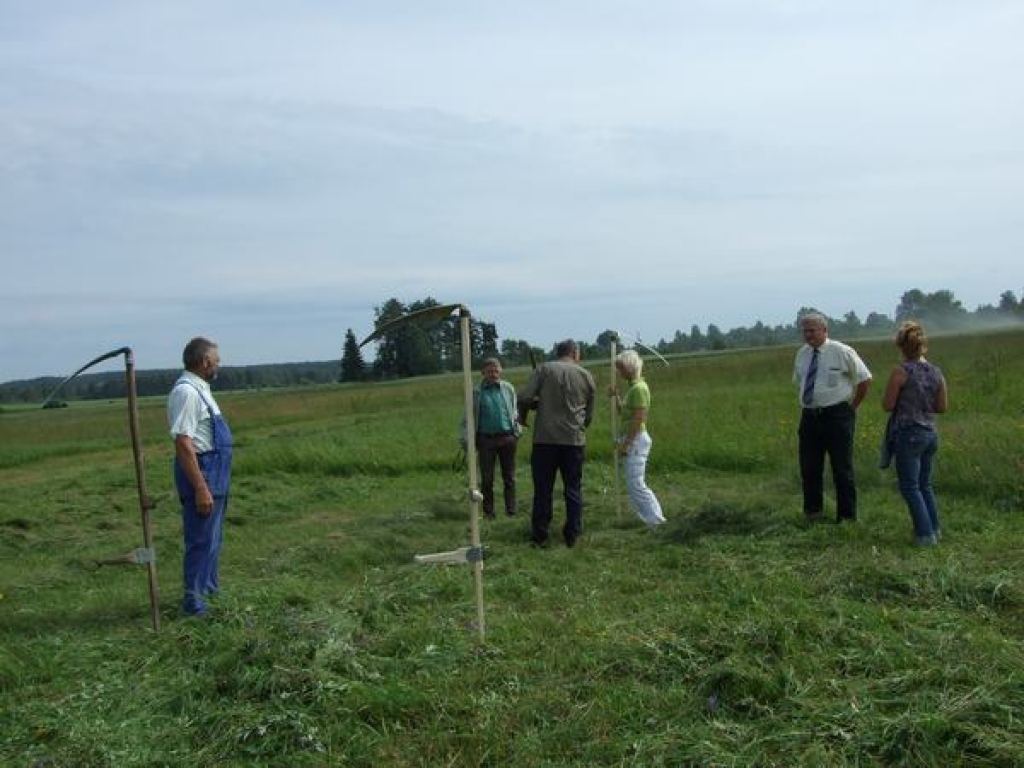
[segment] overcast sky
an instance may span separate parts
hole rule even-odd
[[[373,330],[374,309],[390,298],[465,303],[476,317],[496,323],[501,338],[524,338],[543,348],[568,335],[591,341],[609,327],[655,342],[692,327],[790,323],[803,305],[834,315],[892,313],[905,289],[950,290],[971,310],[1024,288],[1024,4],[1016,0],[553,0],[504,3],[408,0],[218,1],[0,0],[0,380],[67,374],[110,348],[132,346],[139,368],[178,367],[184,341],[199,333],[218,340],[225,365],[337,359],[348,327],[361,339]]]

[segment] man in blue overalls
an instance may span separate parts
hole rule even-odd
[[[208,610],[204,599],[219,592],[218,568],[224,517],[228,501],[232,459],[232,435],[211,393],[210,384],[216,377],[220,362],[217,344],[198,336],[187,344],[183,353],[184,370],[169,394],[167,403],[168,423],[175,446],[174,480],[182,506],[184,539],[184,590],[183,611],[186,615],[203,616]]]

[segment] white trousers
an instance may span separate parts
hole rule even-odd
[[[666,521],[659,502],[652,490],[646,485],[645,476],[646,466],[652,443],[649,433],[643,431],[636,436],[628,453],[625,458],[625,474],[627,490],[631,501],[639,518],[649,526],[654,527]]]

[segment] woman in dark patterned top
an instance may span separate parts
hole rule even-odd
[[[948,403],[946,382],[940,369],[926,360],[927,340],[923,327],[915,321],[905,321],[900,325],[895,342],[902,354],[902,361],[891,373],[884,393],[883,408],[892,413],[892,447],[899,488],[907,504],[918,546],[935,545],[941,536],[939,515],[932,483],[932,468],[938,445],[934,414],[946,412]]]

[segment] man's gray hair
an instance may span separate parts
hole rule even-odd
[[[801,328],[806,325],[811,325],[820,327],[826,330],[828,329],[828,318],[822,313],[815,311],[811,311],[804,314],[800,317],[800,326]]]
[[[182,357],[183,363],[186,370],[194,370],[201,366],[205,357],[210,351],[218,346],[215,342],[203,337],[195,337],[187,343],[184,349]]]

